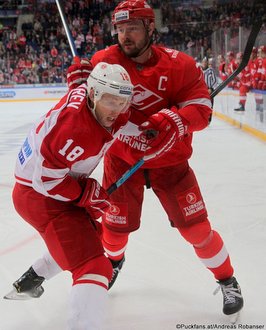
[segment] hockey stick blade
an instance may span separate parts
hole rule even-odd
[[[213,98],[231,82],[246,66],[247,65],[250,58],[251,53],[258,34],[260,30],[263,23],[262,19],[259,19],[253,26],[248,39],[244,52],[242,60],[237,69],[224,81],[210,94],[211,98]]]

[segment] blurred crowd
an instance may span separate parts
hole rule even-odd
[[[266,90],[266,46],[262,44],[259,48],[253,47],[248,64],[239,74],[228,86],[239,91],[240,100],[239,101],[239,107],[234,109],[236,111],[241,112],[245,111],[245,106],[247,98],[247,94],[251,89],[260,90]],[[243,58],[243,53],[239,51],[236,55],[230,50],[226,55],[225,59],[221,54],[218,58],[219,62],[219,75],[222,80],[226,80],[229,75],[235,70],[241,62]],[[261,95],[255,95],[256,107],[256,111],[262,111],[262,107],[263,101]]]
[[[180,6],[173,6],[172,2],[164,1],[160,7],[162,15],[163,32],[162,39],[163,43],[168,45],[169,47],[185,51],[188,47],[192,47],[196,43],[200,43],[204,48],[206,52],[211,50],[211,34],[221,28],[224,29],[229,29],[238,33],[239,26],[249,28],[255,20],[264,15],[265,11],[265,3],[259,0],[254,8],[254,1],[247,0],[245,2],[237,0],[235,1],[229,1],[222,3],[215,3],[214,1],[211,7],[202,8],[196,5],[192,6],[188,3],[188,7]]]
[[[21,1],[0,1],[0,12],[16,11],[17,16],[21,13],[30,13],[28,20],[21,24],[20,28],[16,25],[3,25],[0,17],[0,84],[65,83],[67,69],[71,63],[72,57],[64,30],[54,1],[19,0]],[[238,30],[238,26],[250,27],[255,18],[255,12],[257,16],[262,14],[265,6],[259,2],[255,11],[251,11],[252,1],[247,0],[245,3],[238,1],[222,4],[214,4],[208,8],[201,8],[197,6],[187,7],[185,0],[180,7],[180,2],[152,0],[154,1],[147,1],[161,12],[162,26],[154,35],[154,43],[162,44],[168,47],[185,51],[197,43],[203,47],[205,56],[212,57],[211,42],[211,33],[220,28],[229,28]],[[111,33],[110,13],[119,1],[100,0],[102,1],[83,0],[77,1],[69,0],[64,2],[64,9],[79,57],[91,57],[95,51],[102,49],[114,42]],[[265,54],[259,52],[258,57],[265,58]],[[264,84],[257,84],[255,88],[263,88]],[[225,67],[230,68],[229,62],[225,60]]]

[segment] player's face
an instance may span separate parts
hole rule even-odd
[[[98,121],[103,127],[110,128],[114,123],[117,118],[121,113],[126,111],[129,105],[129,99],[124,97],[116,96],[108,93],[104,93],[106,94],[103,94],[100,100],[96,102],[95,114]]]
[[[133,20],[126,23],[121,24],[117,24],[116,29],[117,29],[118,39],[119,44],[125,54],[129,57],[137,57],[142,50],[149,42],[149,36],[142,20]]]
[[[201,65],[204,70],[207,69],[208,66],[208,62],[204,60],[201,62]]]

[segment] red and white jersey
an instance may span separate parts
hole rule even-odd
[[[69,201],[77,199],[81,193],[81,188],[77,180],[79,177],[84,175],[89,176],[97,166],[106,151],[123,130],[129,134],[139,134],[138,127],[128,122],[129,113],[122,114],[117,118],[110,132],[98,123],[87,103],[87,92],[86,85],[84,84],[71,91],[63,97],[57,105],[53,108],[35,124],[29,133],[18,155],[15,171],[15,175],[17,182],[31,187],[41,194],[63,201]]]
[[[257,57],[256,61],[255,61],[257,69],[256,75],[255,76],[256,80],[261,80],[261,78],[263,70],[263,58],[261,57]]]
[[[266,78],[266,58],[263,58],[262,66],[261,71],[261,79],[265,84]]]
[[[251,87],[251,71],[250,73],[251,66],[248,64],[238,75],[238,77],[240,81],[240,85],[248,87],[248,88]]]
[[[219,76],[222,81],[226,80],[228,76],[226,72],[226,63],[227,62],[223,61],[219,64],[218,72],[219,70]]]
[[[227,67],[227,72],[229,77],[236,69],[237,69],[238,65],[235,60],[236,59],[232,59],[229,63]]]
[[[256,60],[250,59],[248,63],[249,70],[252,78],[255,76],[257,69],[256,64]]]
[[[192,155],[192,132],[204,129],[208,124],[209,117],[211,113],[211,103],[209,94],[206,86],[201,68],[196,63],[193,58],[179,51],[158,46],[152,46],[152,56],[145,64],[139,64],[133,61],[125,55],[120,49],[118,45],[114,45],[106,49],[96,52],[91,60],[93,66],[102,61],[114,64],[119,64],[123,66],[129,74],[134,87],[134,93],[130,120],[136,124],[140,124],[147,120],[149,116],[156,113],[164,108],[170,108],[175,105],[178,109],[178,113],[182,119],[184,124],[188,127],[188,132],[183,141],[178,141],[165,157],[158,158],[148,162],[142,167],[157,168],[177,164],[186,160]],[[132,137],[120,135],[119,139],[115,141],[109,151],[129,163],[132,164],[142,157],[146,147],[146,141],[144,137]]]

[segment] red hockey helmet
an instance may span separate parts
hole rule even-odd
[[[148,20],[148,23],[156,21],[155,20],[155,15],[153,9],[149,6],[147,2],[143,0],[138,0],[132,1],[128,0],[130,1],[123,1],[117,5],[112,15],[112,24],[114,25],[118,23],[123,23],[133,19],[137,19]]]

